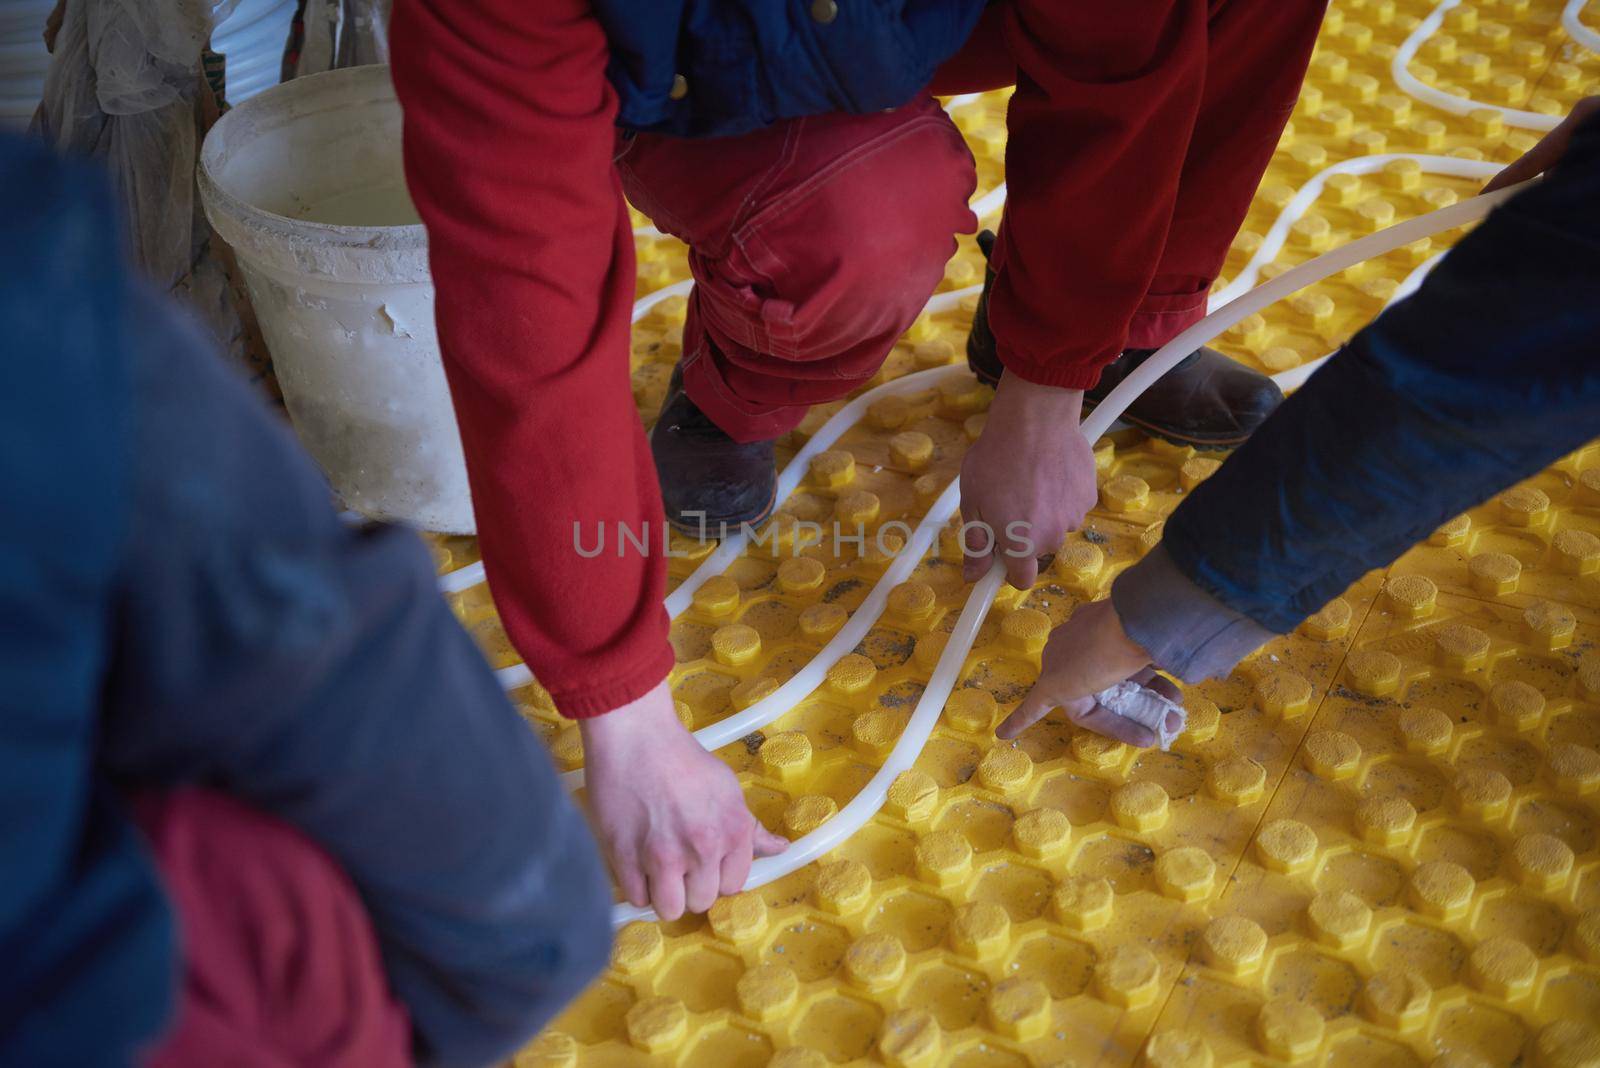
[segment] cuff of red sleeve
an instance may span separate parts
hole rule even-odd
[[[1169,295],[1147,296],[1129,323],[1126,347],[1137,349],[1154,349],[1159,348],[1205,317],[1210,289],[1203,289],[1193,293]]]
[[[1127,636],[1149,654],[1153,665],[1189,683],[1227,676],[1238,662],[1277,635],[1229,607],[1198,586],[1180,570],[1163,545],[1158,543],[1142,560],[1119,575],[1112,586],[1111,600]]]
[[[1097,385],[1104,366],[1117,357],[1121,350],[1096,355],[1088,360],[1076,360],[1069,362],[1049,361],[1041,362],[1029,360],[1002,347],[999,351],[1000,360],[1007,372],[1035,385],[1074,390],[1085,390]]]
[[[617,709],[642,697],[667,677],[675,662],[671,645],[663,644],[658,654],[637,670],[621,677],[610,675],[602,682],[576,683],[555,688],[547,687],[557,711],[565,718],[576,720],[592,718]]]

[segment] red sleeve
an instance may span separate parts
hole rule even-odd
[[[1008,108],[1007,202],[996,255],[998,272],[989,305],[990,321],[1005,368],[1033,383],[1080,390],[1096,383],[1101,368],[1121,352],[1130,319],[1144,297],[1161,256],[1204,80],[1207,19],[1205,0],[1121,0],[1105,3],[1016,0],[1006,6],[1005,35],[1017,67],[1017,88]]]
[[[608,42],[583,0],[399,0],[391,29],[394,78],[403,109],[407,182],[429,234],[439,337],[464,443],[483,556],[499,612],[512,641],[566,716],[599,715],[640,696],[661,680],[673,664],[663,605],[662,511],[647,444],[633,404],[629,378],[629,336],[634,267],[631,225],[612,163],[616,98],[604,75]],[[655,552],[616,554],[618,522],[637,532],[648,522]],[[575,523],[590,548],[604,522],[608,551],[587,560],[574,549]]]

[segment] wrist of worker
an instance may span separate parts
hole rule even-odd
[[[628,750],[657,744],[662,738],[684,732],[686,727],[676,710],[668,681],[664,679],[643,695],[604,713],[579,720],[578,725],[586,753]]]
[[[622,738],[647,734],[667,726],[680,726],[673,706],[669,682],[664,678],[639,697],[598,715],[580,720],[577,724],[586,737]]]
[[[1008,373],[1000,379],[984,428],[993,427],[1007,433],[1027,434],[1055,428],[1076,432],[1081,419],[1083,393],[1081,389],[1070,389],[1038,384]]]
[[[1183,573],[1160,542],[1141,560],[1118,576],[1112,587],[1110,598],[1127,639],[1145,651],[1155,667],[1188,683],[1227,676],[1239,661],[1278,635],[1221,602]]]

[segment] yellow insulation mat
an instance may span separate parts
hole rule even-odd
[[[1032,682],[1047,632],[1159,539],[1163,519],[1222,459],[1122,431],[1098,443],[1101,504],[1027,594],[1002,593],[927,748],[874,821],[822,862],[673,924],[635,923],[620,930],[610,970],[515,1060],[517,1067],[647,1065],[807,1068],[846,1063],[973,1068],[1058,1064],[1184,1068],[1274,1063],[1572,1067],[1600,1065],[1600,510],[1600,445],[1589,447],[1455,520],[1218,682],[1188,688],[1189,728],[1171,752],[1137,751],[1050,718],[1014,743],[997,743],[991,731]],[[1480,182],[1436,174],[1433,157],[1509,162],[1538,139],[1515,114],[1558,115],[1600,86],[1600,60],[1561,28],[1562,0],[1512,0],[1448,6],[1407,69],[1420,83],[1475,102],[1460,116],[1402,92],[1390,63],[1435,7],[1415,0],[1339,0],[1331,9],[1297,109],[1230,255],[1219,288],[1245,272],[1260,281],[1355,237],[1474,193]],[[966,593],[950,529],[858,649],[837,664],[819,690],[768,728],[720,750],[770,829],[798,837],[845,805],[898,738]],[[679,715],[698,728],[754,703],[799,669],[847,619],[888,564],[870,537],[865,551],[823,543],[794,556],[757,545],[702,587],[672,629]],[[938,389],[881,401],[812,466],[776,522],[916,523],[981,429],[990,391],[962,374]],[[1347,270],[1239,324],[1218,345],[1252,367],[1282,373],[1337,348],[1458,233]],[[652,421],[680,347],[682,296],[660,301],[635,325],[633,384],[642,418]],[[873,383],[961,360],[975,296],[916,322]],[[952,106],[979,162],[980,191],[1003,181],[1004,93]],[[512,694],[564,770],[582,765],[579,739],[534,684]],[[682,247],[637,219],[641,296],[688,277]],[[497,667],[516,662],[481,584],[450,597]],[[982,281],[980,255],[965,241],[940,289],[954,291]],[[1275,256],[1260,254],[1272,227],[1311,181],[1321,192],[1293,219]],[[445,571],[476,559],[470,539],[436,541]],[[676,582],[711,548],[677,539]],[[818,408],[783,446],[790,455],[838,405]],[[1600,28],[1600,2],[1577,17]]]

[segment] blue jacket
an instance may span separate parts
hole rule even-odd
[[[1126,631],[1164,668],[1190,681],[1227,673],[1236,661],[1276,633],[1287,633],[1369,570],[1390,563],[1446,520],[1553,462],[1600,434],[1600,115],[1577,128],[1565,156],[1540,182],[1507,201],[1450,251],[1415,294],[1386,311],[1330,360],[1170,516],[1158,549],[1118,577],[1111,594]]]
[[[596,0],[595,12],[606,30],[612,54],[607,73],[620,98],[618,123],[628,129],[684,136],[725,136],[745,132],[785,118],[832,112],[865,113],[904,105],[929,84],[936,68],[964,44],[987,0]],[[681,77],[681,95],[674,97],[675,79]]]
[[[543,751],[437,593],[429,555],[414,535],[393,527],[350,528],[336,518],[325,483],[285,429],[163,300],[131,283],[122,265],[109,193],[99,173],[52,158],[41,145],[0,136],[0,329],[7,373],[0,404],[0,954],[0,1065],[126,1065],[170,1020],[179,967],[173,918],[121,799],[126,789],[205,783],[300,827],[337,859],[361,892],[380,942],[391,987],[409,1010],[423,1063],[478,1065],[506,1056],[603,966],[609,943],[609,889],[586,826],[558,784]]]

